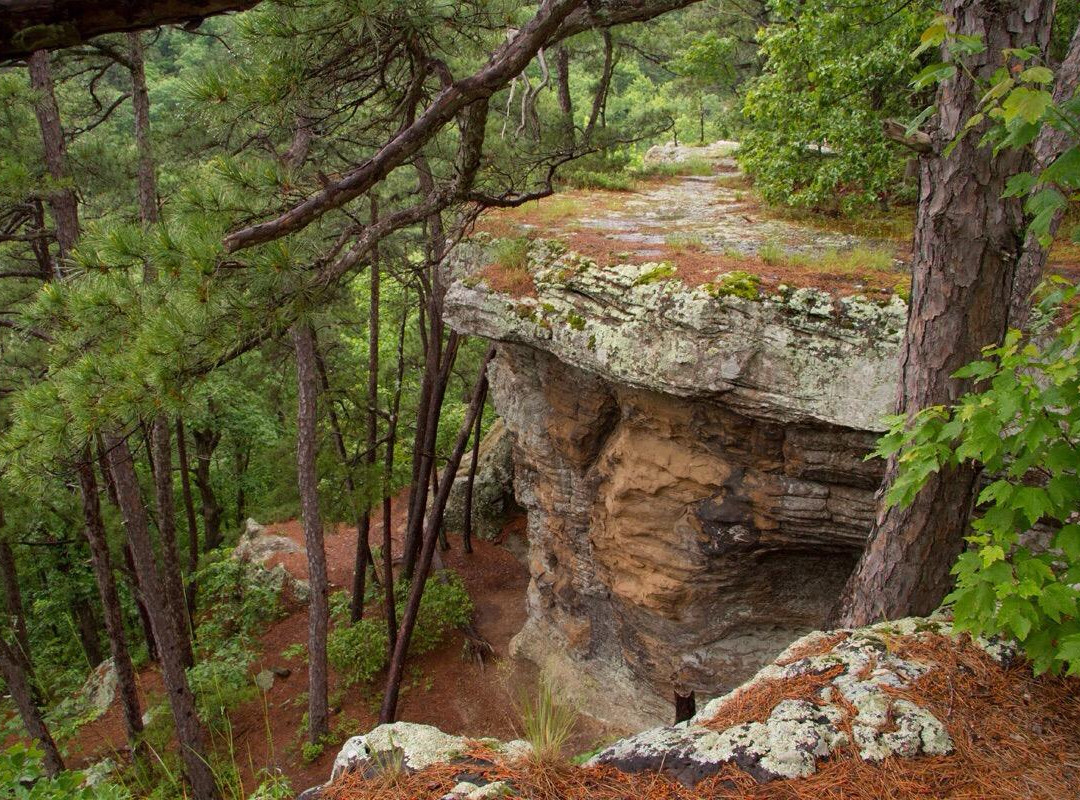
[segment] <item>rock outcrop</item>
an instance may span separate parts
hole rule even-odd
[[[462,332],[495,340],[500,348],[490,370],[494,403],[514,438],[514,481],[518,502],[529,512],[530,576],[528,625],[514,640],[515,653],[535,660],[597,717],[629,727],[642,727],[669,718],[672,690],[720,694],[739,684],[799,635],[820,626],[869,531],[882,465],[865,461],[893,398],[897,350],[907,310],[897,297],[884,304],[804,289],[751,299],[726,278],[696,289],[670,279],[664,264],[599,266],[552,243],[538,242],[529,255],[537,295],[517,298],[491,292],[480,277],[486,259],[482,247],[461,247],[447,301],[449,323]]]
[[[332,781],[349,771],[378,782],[389,768],[406,775],[418,774],[416,798],[450,800],[499,796],[531,797],[536,775],[560,775],[566,786],[581,787],[600,775],[608,786],[612,768],[628,777],[623,786],[628,797],[666,780],[660,791],[670,797],[679,784],[688,789],[676,796],[692,797],[699,783],[715,776],[730,783],[739,771],[759,783],[811,777],[828,761],[885,764],[883,779],[890,773],[915,774],[902,761],[935,756],[962,759],[992,759],[994,755],[972,754],[977,708],[952,695],[988,681],[991,686],[978,702],[993,703],[993,691],[1027,691],[1035,692],[1028,665],[1016,670],[1017,650],[1014,642],[970,637],[955,630],[947,612],[924,618],[907,618],[858,629],[811,633],[796,641],[746,683],[725,696],[713,700],[688,722],[654,728],[614,742],[593,755],[576,776],[563,769],[547,773],[527,766],[533,750],[524,742],[473,741],[409,722],[380,726],[347,742],[335,760]],[[1025,742],[1025,735],[987,731],[986,748],[994,754],[993,740]],[[838,767],[831,780],[850,780],[864,774],[857,768]],[[1021,755],[1018,762],[1031,771],[1047,765],[1024,762]],[[1028,718],[1017,721],[1020,729],[1033,724]]]
[[[497,419],[480,443],[477,467],[474,478],[472,505],[473,533],[480,538],[493,540],[500,534],[507,521],[516,513],[521,513],[513,498],[513,462],[512,453],[513,439],[503,420]],[[471,452],[466,455],[456,476],[447,504],[444,516],[444,524],[450,531],[461,532],[464,523],[466,488],[472,457]]]

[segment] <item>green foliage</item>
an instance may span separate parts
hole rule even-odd
[[[54,778],[48,778],[45,773],[40,751],[21,744],[15,744],[0,753],[0,797],[16,800],[127,800],[130,796],[126,790],[106,782],[90,787],[83,787],[84,778],[82,773],[75,771],[64,771]]]
[[[567,323],[572,330],[579,331],[583,330],[586,326],[586,321],[584,317],[572,311],[567,313],[566,317]]]
[[[512,272],[528,270],[528,257],[531,241],[526,237],[519,237],[497,240],[492,247],[492,257],[494,261],[501,269]]]
[[[283,571],[272,571],[251,563],[232,558],[229,551],[222,550],[213,553],[197,573],[201,608],[211,609],[199,622],[196,638],[201,646],[212,648],[225,643],[235,637],[250,638],[267,623],[279,617],[282,612],[280,597],[285,575]]]
[[[1073,520],[1080,497],[1080,356],[1080,315],[1072,310],[1066,323],[1043,345],[1024,340],[1018,331],[1010,331],[1002,345],[986,348],[983,359],[958,370],[957,377],[976,379],[979,388],[947,407],[937,406],[923,410],[908,425],[903,417],[892,418],[890,432],[880,440],[875,455],[898,455],[899,474],[887,494],[887,503],[908,505],[931,474],[950,466],[975,463],[993,479],[980,494],[968,547],[955,564],[956,587],[950,596],[958,628],[982,635],[1002,633],[1017,638],[1038,672],[1080,674],[1080,526]],[[1080,289],[1054,278],[1054,289],[1039,307],[1044,319],[1053,319],[1063,304],[1074,309]],[[1056,529],[1048,550],[1032,547],[1029,532],[1041,520]]]
[[[256,689],[249,672],[249,665],[254,657],[254,652],[238,637],[222,643],[210,653],[203,656],[187,671],[189,685],[195,697],[200,716],[207,723],[214,724],[225,720],[229,711],[255,696]]]
[[[340,623],[329,633],[327,643],[327,655],[330,664],[341,677],[345,686],[368,683],[386,664],[387,657],[388,639],[385,622],[378,619],[364,619],[352,624]]]
[[[419,655],[435,649],[451,631],[470,622],[474,608],[463,581],[460,576],[449,570],[444,570],[429,577],[421,601],[416,624],[409,648],[410,654]],[[410,585],[404,581],[399,581],[395,587],[398,620],[402,617]]]
[[[759,32],[759,42],[765,61],[763,74],[751,83],[743,109],[749,126],[741,141],[738,157],[766,201],[776,204],[834,208],[847,213],[883,199],[904,199],[911,194],[902,179],[908,154],[884,138],[881,121],[890,117],[908,118],[913,115],[909,84],[921,65],[909,55],[934,6],[928,0],[838,5],[827,0],[771,0],[774,22]]]

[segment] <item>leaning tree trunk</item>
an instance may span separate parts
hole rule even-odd
[[[430,570],[445,509],[453,483],[453,479],[465,451],[476,416],[480,412],[487,389],[487,368],[494,354],[494,346],[490,346],[481,364],[480,373],[466,416],[459,430],[453,451],[445,468],[439,491],[427,515],[419,558],[398,632],[388,671],[379,720],[380,724],[393,722],[396,718],[397,705],[408,647],[417,618],[427,578]]]
[[[82,498],[85,524],[84,530],[90,548],[91,562],[103,609],[104,622],[117,678],[117,686],[120,697],[127,740],[132,753],[136,753],[143,728],[134,670],[127,644],[127,639],[123,624],[122,608],[113,573],[93,468],[91,451],[87,446],[77,467]]]
[[[384,605],[388,638],[388,662],[392,657],[396,642],[397,625],[392,562],[392,496],[394,461],[405,362],[404,349],[405,334],[408,315],[408,303],[406,298],[403,302],[397,345],[397,366],[394,397],[390,409],[383,474],[382,539]]]
[[[190,467],[187,455],[186,435],[182,417],[178,416],[175,424],[176,430],[178,458],[182,492],[188,536],[188,548],[187,552],[188,566],[187,601],[189,622],[194,633],[194,616],[197,604],[197,584],[196,573],[198,569],[199,552],[198,529],[190,480]]]
[[[310,587],[308,652],[309,668],[308,713],[308,735],[310,743],[317,744],[329,731],[327,642],[328,610],[327,568],[318,494],[318,478],[316,469],[317,407],[318,390],[313,332],[306,322],[298,322],[291,327],[291,334],[295,350],[298,386],[297,419],[297,462],[302,518],[308,561]]]
[[[62,758],[38,708],[34,701],[33,690],[22,659],[0,634],[0,669],[12,698],[29,735],[36,740],[42,751],[44,768],[48,775],[54,777],[64,770]]]
[[[471,459],[465,490],[462,538],[465,552],[471,554],[473,550],[472,545],[473,523],[473,505],[475,478],[479,460],[480,443],[482,432],[483,410],[487,392],[486,386],[480,401],[480,411],[477,415],[473,435]]]
[[[972,381],[951,378],[956,370],[978,357],[983,347],[1000,342],[1007,329],[1014,272],[1022,250],[1024,222],[1020,200],[1002,200],[1007,178],[1028,166],[1028,156],[1013,150],[994,155],[989,147],[979,147],[980,129],[966,136],[947,157],[941,153],[974,113],[979,99],[973,79],[963,69],[942,85],[937,96],[938,126],[932,135],[934,152],[920,158],[920,193],[915,234],[911,300],[907,328],[900,359],[898,410],[910,415],[931,405],[950,403],[972,387]],[[977,469],[967,465],[934,473],[909,507],[881,507],[865,550],[840,599],[833,621],[844,626],[864,625],[876,619],[931,613],[951,586],[950,570],[961,549],[974,503]],[[1034,44],[1046,50],[1054,1],[946,0],[944,12],[953,18],[958,33],[984,36],[986,51],[967,61],[971,73],[986,80],[1001,64],[1001,50]],[[894,458],[888,465],[882,490],[888,487],[898,472]]]
[[[156,564],[145,507],[140,492],[132,455],[126,440],[113,435],[105,437],[109,463],[116,487],[120,507],[139,581],[159,651],[163,678],[171,708],[185,772],[195,800],[216,800],[219,796],[214,776],[207,759],[205,731],[196,709],[195,700],[188,683],[185,666],[187,629],[178,627],[175,617],[164,601],[165,586]]]
[[[14,626],[15,640],[20,655],[29,671],[31,663],[28,629],[19,585],[14,553],[10,544],[6,538],[0,538],[0,583],[2,583],[6,611]],[[4,527],[3,510],[0,506],[0,530]]]

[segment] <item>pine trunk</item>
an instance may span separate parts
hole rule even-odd
[[[178,628],[175,617],[163,599],[166,588],[156,565],[146,512],[140,492],[132,456],[126,440],[116,436],[106,436],[108,457],[133,558],[159,652],[163,678],[172,712],[186,777],[196,800],[216,800],[219,796],[214,776],[207,760],[205,731],[196,711],[195,699],[188,684],[184,661],[191,642],[185,648],[186,628]]]
[[[307,323],[295,323],[291,329],[296,358],[298,389],[297,420],[297,465],[302,517],[308,561],[310,589],[308,650],[309,670],[308,735],[310,743],[317,744],[329,731],[327,642],[328,608],[327,570],[318,493],[318,479],[316,467],[317,443],[317,398],[318,390],[313,333]]]
[[[113,573],[93,468],[91,451],[87,448],[78,469],[82,499],[85,534],[90,548],[91,562],[103,609],[104,623],[117,676],[117,686],[122,708],[127,741],[132,752],[136,751],[143,728],[134,671],[129,652],[123,622],[122,608]]]
[[[979,129],[965,137],[947,157],[940,155],[974,113],[979,98],[973,80],[964,69],[940,87],[937,99],[939,128],[932,134],[935,152],[920,158],[920,195],[916,222],[911,299],[907,329],[900,360],[898,411],[910,415],[927,406],[952,402],[972,387],[971,381],[949,377],[958,369],[978,357],[983,347],[1000,342],[1007,328],[1014,274],[1023,246],[1024,219],[1019,199],[1002,200],[1007,179],[1030,164],[1026,154],[1006,150],[995,156],[989,147],[979,147]],[[834,621],[843,626],[865,625],[870,621],[931,613],[951,586],[950,569],[963,546],[976,491],[977,471],[966,465],[933,474],[909,508],[881,508],[865,550],[840,599]],[[1052,0],[999,2],[947,0],[944,13],[954,18],[957,32],[984,36],[986,52],[967,61],[972,73],[985,80],[1000,66],[1002,49],[1035,44],[1045,50],[1054,6]],[[889,486],[896,474],[895,459],[888,465],[883,490]]]
[[[29,735],[36,740],[42,752],[44,767],[47,775],[54,777],[64,770],[64,764],[54,741],[34,700],[34,693],[22,658],[15,652],[4,638],[0,635],[0,671],[3,675],[8,690]]]
[[[187,602],[189,620],[194,631],[194,616],[197,604],[197,586],[196,573],[198,569],[199,553],[198,529],[190,480],[190,466],[187,455],[186,435],[182,417],[177,417],[176,426],[177,448],[183,500],[188,534],[188,569]]]

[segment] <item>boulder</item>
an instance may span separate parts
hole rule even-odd
[[[513,497],[513,439],[502,419],[497,419],[480,443],[478,464],[474,480],[472,510],[474,536],[491,541],[498,537],[509,518],[516,512],[521,512]],[[444,523],[448,531],[460,532],[464,526],[466,487],[472,458],[471,452],[466,455],[456,476],[445,510]]]
[[[359,772],[369,776],[376,774],[391,764],[407,772],[415,772],[435,763],[454,761],[464,753],[468,745],[465,738],[446,734],[432,726],[406,722],[396,722],[377,726],[366,734],[352,737],[346,741],[335,759],[330,778],[331,782],[341,775],[350,772]]]
[[[117,676],[114,659],[110,658],[102,662],[92,671],[76,694],[76,701],[83,710],[82,716],[89,721],[97,718],[104,714],[112,705],[116,696],[117,686]]]
[[[261,525],[252,518],[248,518],[245,527],[245,531],[232,555],[236,559],[262,565],[274,556],[280,554],[299,553],[305,551],[302,547],[288,537],[267,532],[265,527]]]
[[[668,165],[681,164],[697,160],[704,160],[716,162],[729,161],[734,164],[732,157],[738,150],[738,142],[732,141],[720,140],[704,146],[679,145],[672,142],[651,146],[643,158],[645,165]]]

